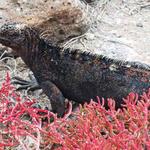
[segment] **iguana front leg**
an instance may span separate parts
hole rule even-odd
[[[52,111],[55,113],[57,113],[58,117],[62,117],[64,115],[65,111],[65,99],[63,95],[59,89],[56,85],[49,81],[45,81],[45,82],[40,83],[40,85],[44,92],[49,98],[51,102]]]
[[[15,80],[13,82],[14,84],[18,84],[22,85],[16,90],[27,89],[28,91],[33,90],[34,90],[42,88],[44,93],[48,96],[51,102],[52,111],[58,114],[59,117],[62,117],[65,111],[65,99],[63,95],[56,85],[49,81],[42,82],[40,85],[39,87],[39,85],[35,79],[33,78],[29,78],[32,80],[28,81],[24,80],[23,79],[18,77],[14,77]]]

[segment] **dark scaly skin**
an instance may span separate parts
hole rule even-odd
[[[24,61],[30,68],[33,72],[38,82],[52,101],[52,106],[53,110],[57,112],[61,116],[64,112],[64,97],[81,103],[86,101],[90,101],[91,98],[95,99],[96,96],[105,97],[103,98],[111,97],[115,99],[118,107],[122,102],[122,97],[124,97],[130,92],[136,92],[141,93],[141,91],[148,89],[150,86],[150,66],[145,65],[137,63],[128,63],[130,62],[121,63],[118,61],[111,60],[103,57],[103,56],[94,55],[90,53],[79,51],[81,50],[72,50],[68,49],[62,50],[61,48],[52,46],[48,44],[39,38],[37,31],[33,29],[25,27],[18,28],[19,25],[13,24],[11,25],[5,25],[0,28],[0,41],[3,45],[8,46],[12,48],[21,56]]]

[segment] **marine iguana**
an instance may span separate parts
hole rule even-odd
[[[107,97],[111,97],[115,99],[118,107],[122,102],[122,97],[126,96],[131,91],[140,93],[141,91],[146,89],[150,87],[150,67],[143,64],[136,63],[125,62],[120,65],[120,62],[109,59],[102,56],[96,55],[79,50],[63,49],[59,47],[53,46],[47,43],[42,39],[40,37],[37,30],[18,23],[6,24],[0,27],[0,43],[4,45],[12,48],[24,61],[29,67],[32,71],[38,82],[51,101],[53,111],[58,113],[59,116],[62,116],[65,110],[64,103],[65,98],[79,102],[90,101],[90,99],[99,96],[106,98]]]

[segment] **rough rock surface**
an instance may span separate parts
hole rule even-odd
[[[93,23],[90,29],[85,35],[80,38],[72,40],[66,43],[65,46],[74,49],[78,48],[84,51],[88,51],[92,52],[96,54],[102,55],[115,60],[119,60],[121,63],[126,61],[144,63],[150,65],[150,0],[121,0],[123,1],[117,0],[105,1],[101,0],[95,8],[95,12],[93,16],[97,16]]]
[[[1,8],[0,13],[1,22],[0,25],[4,23],[5,21],[10,22],[22,22],[32,27],[36,27],[40,33],[42,38],[47,39],[50,43],[57,44],[61,43],[73,37],[79,36],[86,32],[90,24],[90,20],[88,11],[87,10],[87,5],[83,2],[79,0],[56,0],[54,1],[50,0],[44,1],[46,0],[7,0],[3,2],[3,0],[0,3]]]

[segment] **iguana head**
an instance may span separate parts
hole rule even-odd
[[[24,26],[23,24],[12,23],[10,24],[4,24],[4,25],[0,27],[0,43],[6,46],[13,48],[15,50],[17,48],[21,47],[22,43],[23,45],[25,41]]]
[[[18,53],[23,53],[28,50],[33,48],[36,44],[38,37],[37,39],[37,35],[35,31],[29,27],[28,28],[25,24],[19,23],[9,23],[2,25],[0,28],[0,43],[4,45],[5,46],[9,47],[16,51]]]

